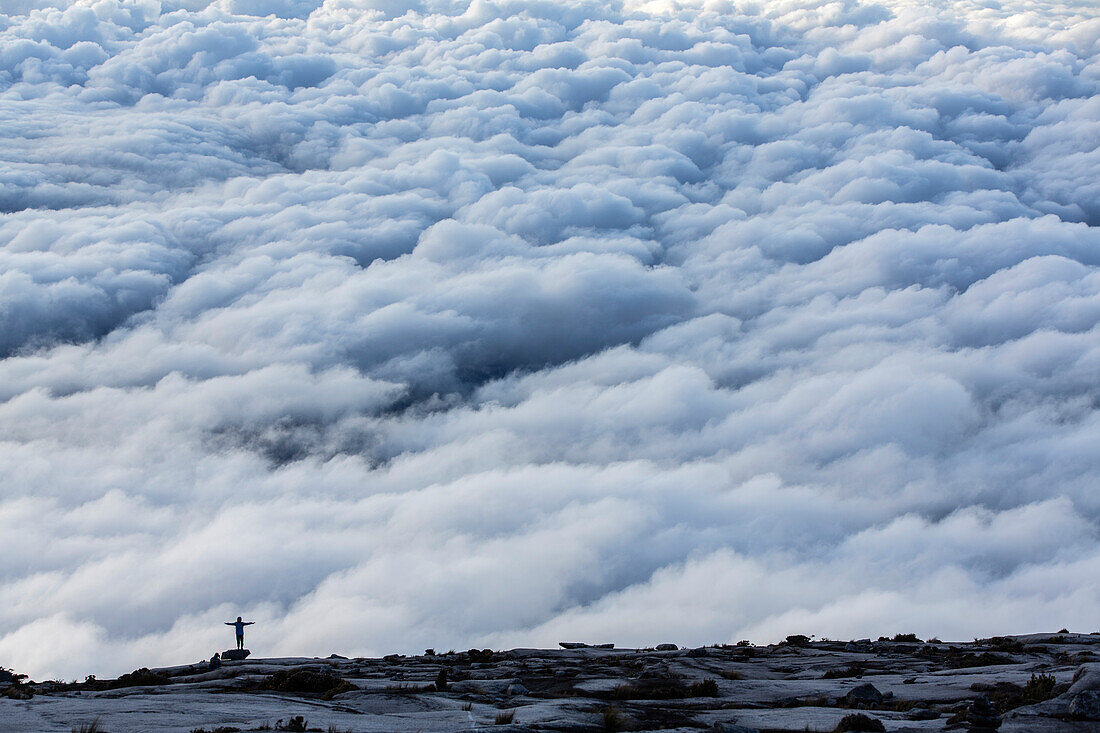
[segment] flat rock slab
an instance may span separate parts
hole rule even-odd
[[[1000,733],[1080,733],[1097,731],[1097,722],[1065,719],[1074,696],[1092,692],[1100,679],[1100,634],[1004,638],[969,643],[813,642],[806,645],[720,646],[681,650],[595,648],[491,650],[373,659],[333,657],[226,660],[221,668],[209,672],[202,662],[149,670],[120,679],[82,683],[31,683],[20,689],[35,693],[28,699],[0,698],[2,729],[40,733],[66,733],[98,718],[101,729],[113,733],[189,733],[197,729],[271,730],[300,715],[312,729],[376,733],[470,731],[563,733],[615,729],[635,731],[679,730],[832,731],[840,719],[856,710],[881,721],[888,732],[943,731],[949,718],[960,710],[971,710],[976,697],[989,697],[1003,721]],[[1048,700],[1023,706],[1022,690],[1035,673],[1053,676],[1055,683]],[[289,671],[309,672],[310,690],[269,689]],[[448,689],[440,692],[434,685],[442,670],[447,672]]]

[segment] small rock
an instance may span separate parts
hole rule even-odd
[[[505,691],[507,696],[521,696],[529,694],[529,689],[521,683],[513,683],[508,685]]]
[[[907,717],[911,720],[917,721],[934,720],[939,718],[941,714],[939,712],[932,710],[920,708],[910,711]]]
[[[709,653],[705,647],[698,647],[700,648],[695,648],[688,651],[686,656],[691,657],[705,657],[709,656]]]
[[[676,644],[668,643],[660,643],[655,648],[656,651],[675,651],[679,648]]]
[[[843,698],[846,704],[850,707],[854,707],[858,705],[873,705],[881,703],[884,698],[883,694],[871,683],[864,683],[850,690]]]
[[[1100,691],[1092,690],[1088,690],[1074,695],[1069,706],[1069,714],[1074,717],[1089,720],[1100,720]]]
[[[221,653],[221,659],[223,660],[238,661],[246,659],[250,654],[250,650],[246,649],[234,649],[230,650],[227,650]]]

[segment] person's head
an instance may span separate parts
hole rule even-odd
[[[240,616],[238,616],[236,620],[239,622],[242,621],[242,617]]]

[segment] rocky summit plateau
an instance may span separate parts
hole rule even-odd
[[[816,640],[799,634],[771,646],[739,644],[684,648],[668,643],[642,649],[618,649],[606,644],[564,642],[561,649],[472,650],[377,658],[230,658],[213,670],[208,662],[132,672],[114,680],[87,679],[84,683],[34,682],[6,670],[0,672],[0,729],[22,733],[88,731],[112,733],[229,733],[237,731],[418,732],[485,730],[498,732],[695,731],[953,731],[1023,733],[1100,731],[1100,635],[1062,632],[954,642],[917,639],[913,634],[851,641]]]

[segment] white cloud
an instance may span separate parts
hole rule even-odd
[[[226,643],[221,621],[246,614],[257,654],[377,653],[550,643],[569,637],[628,644],[898,633],[959,637],[1088,625],[1097,604],[1100,332],[1099,177],[1100,19],[1087,2],[909,0],[649,3],[316,0],[36,0],[5,4],[0,21],[0,210],[0,663],[39,677],[101,675],[206,657]]]

